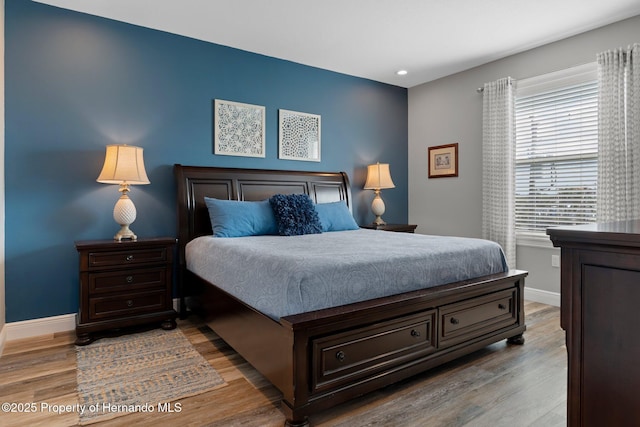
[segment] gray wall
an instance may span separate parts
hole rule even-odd
[[[418,225],[417,232],[425,234],[445,234],[474,237],[481,237],[482,203],[482,95],[475,90],[485,83],[509,76],[519,80],[595,61],[598,52],[640,42],[640,15],[592,31],[515,55],[409,89],[408,95],[409,111],[409,145],[408,149],[409,197],[409,222]],[[517,268],[529,270],[530,274],[527,280],[528,296],[557,297],[559,292],[559,269],[551,266],[551,256],[560,252],[544,242],[539,246],[519,245],[517,251]],[[459,142],[459,178],[427,179],[427,147]]]

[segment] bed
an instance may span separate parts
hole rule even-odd
[[[360,278],[362,256],[350,258],[357,251],[359,240],[376,242],[370,247],[386,247],[415,245],[414,254],[425,240],[436,241],[446,237],[413,235],[369,230],[353,230],[322,233],[311,236],[265,236],[235,239],[211,238],[212,228],[205,198],[242,201],[263,201],[276,194],[307,194],[317,205],[343,201],[350,210],[352,204],[349,180],[345,172],[317,172],[240,169],[175,165],[174,169],[177,186],[178,250],[178,290],[181,316],[185,317],[188,309],[205,317],[208,325],[235,350],[280,390],[286,426],[306,426],[310,415],[358,396],[409,377],[504,339],[513,344],[522,344],[525,329],[523,299],[525,272],[491,266],[476,271],[476,265],[490,265],[483,257],[464,264],[447,255],[436,263],[442,270],[431,274],[421,273],[426,287],[406,286],[415,279],[408,276],[409,266],[415,259],[394,258],[395,250],[387,249],[384,258],[371,258],[377,275]],[[267,254],[267,265],[273,265],[273,277],[258,271],[249,255],[243,255],[242,246],[250,240],[253,254]],[[332,273],[325,273],[321,258],[347,259],[347,271],[332,267]],[[255,283],[263,291],[256,301],[242,294],[242,289]],[[282,253],[291,253],[293,269],[284,276],[287,265],[275,257],[279,246]],[[224,286],[217,284],[227,280],[221,271],[240,277],[242,285]],[[454,240],[438,247],[470,243],[485,246],[480,239]],[[339,296],[340,290],[350,282],[356,283],[355,290]],[[207,252],[214,260],[198,260],[194,255]],[[240,266],[231,263],[234,256],[246,259]],[[318,252],[305,256],[307,247],[315,247]],[[374,293],[372,282],[381,282]],[[291,240],[294,249],[283,247]]]

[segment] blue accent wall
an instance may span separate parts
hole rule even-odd
[[[132,187],[131,196],[139,213],[132,227],[139,237],[176,236],[173,164],[275,169],[346,171],[350,176],[354,201],[354,215],[359,224],[373,221],[369,206],[374,193],[362,190],[368,164],[378,161],[389,163],[396,188],[383,191],[387,221],[405,223],[408,215],[407,188],[407,89],[397,87],[201,41],[44,5],[27,0],[5,1],[6,107],[5,165],[6,185],[6,321],[10,322],[77,312],[78,304],[78,257],[74,247],[75,240],[110,239],[118,229],[111,212],[119,194],[116,186],[97,183],[107,144],[124,143],[143,147],[150,185]],[[213,155],[213,99],[222,99],[266,106],[266,158],[258,158]],[[278,159],[277,109],[285,109],[322,115],[322,162],[303,162]]]

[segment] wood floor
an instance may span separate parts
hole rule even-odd
[[[470,355],[410,379],[367,395],[312,417],[310,421],[313,426],[393,426],[440,427],[469,426],[488,427],[507,426],[511,427],[532,426],[546,427],[565,426],[567,362],[564,334],[559,325],[559,308],[528,301],[525,306],[527,328],[524,346],[509,345],[502,341]],[[96,426],[176,426],[247,427],[282,426],[285,418],[278,408],[279,393],[207,327],[192,319],[179,321],[179,326],[195,347],[223,377],[229,385],[216,390],[180,400],[181,412],[144,414],[134,413],[96,424]],[[74,334],[65,334],[8,342],[0,361],[0,402],[35,403],[36,411],[31,413],[0,413],[0,426],[67,426],[78,425],[77,413],[58,414],[40,409],[45,405],[77,405]]]

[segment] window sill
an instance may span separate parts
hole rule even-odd
[[[550,239],[546,234],[530,233],[518,233],[516,236],[516,245],[519,246],[535,247],[549,249],[555,248],[554,247]]]

